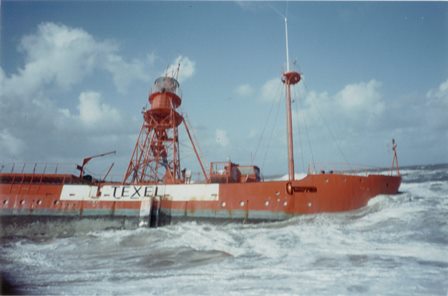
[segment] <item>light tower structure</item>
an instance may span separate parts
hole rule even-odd
[[[129,183],[156,184],[160,183],[171,184],[185,183],[185,177],[182,173],[180,164],[179,135],[178,127],[184,123],[188,135],[203,172],[206,180],[208,179],[188,128],[183,117],[177,110],[181,103],[180,87],[178,81],[174,78],[166,76],[156,79],[148,99],[150,106],[149,110],[144,110],[143,115],[144,121],[126,172],[124,178],[124,183]]]

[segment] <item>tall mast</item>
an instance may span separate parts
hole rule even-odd
[[[285,31],[286,51],[286,72],[289,72],[289,53],[288,36],[287,20],[286,16],[284,20],[285,22]]]
[[[286,71],[282,77],[282,81],[285,85],[286,95],[286,111],[287,119],[286,117],[287,132],[288,154],[288,176],[289,181],[294,181],[295,179],[294,159],[293,140],[292,116],[291,103],[291,85],[295,85],[300,81],[301,77],[299,73],[294,71],[290,71],[289,64],[288,34],[287,25],[287,18],[285,18],[285,27],[286,49]]]

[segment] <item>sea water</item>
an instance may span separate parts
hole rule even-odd
[[[368,206],[350,213],[306,215],[281,222],[260,224],[212,224],[191,222],[150,229],[144,228],[129,230],[92,230],[94,225],[86,225],[79,221],[75,232],[66,232],[61,224],[54,225],[53,232],[34,235],[39,225],[35,225],[33,231],[16,230],[21,235],[2,237],[0,248],[0,268],[3,275],[17,291],[24,294],[105,295],[398,295],[447,295],[448,289],[448,165],[409,167],[402,171],[403,181],[399,195],[378,197],[370,201]]]

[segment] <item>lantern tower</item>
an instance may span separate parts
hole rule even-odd
[[[165,76],[155,80],[153,87],[148,99],[150,105],[150,109],[143,112],[144,121],[127,170],[124,179],[124,183],[140,183],[155,184],[159,183],[172,184],[182,183],[185,180],[181,173],[179,151],[178,127],[184,121],[183,116],[176,110],[181,104],[181,99],[179,85],[178,81],[174,78]]]

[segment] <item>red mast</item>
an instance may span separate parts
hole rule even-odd
[[[299,73],[294,71],[289,71],[289,61],[288,42],[287,19],[285,17],[285,25],[286,47],[286,66],[287,70],[284,74],[283,72],[282,81],[285,85],[286,95],[286,106],[287,122],[286,120],[287,128],[288,156],[288,171],[289,181],[294,181],[295,179],[294,159],[293,140],[292,116],[291,103],[291,85],[295,85],[300,81],[301,77]]]
[[[397,145],[395,139],[392,139],[392,142],[393,158],[391,170],[391,174],[392,176],[393,169],[396,168],[397,175],[400,176],[399,166],[398,161],[397,153],[396,148],[397,150]]]
[[[285,85],[286,91],[286,98],[287,130],[288,154],[288,169],[289,181],[295,180],[294,158],[293,141],[292,115],[291,104],[291,85],[297,84],[300,81],[301,77],[299,73],[293,71],[289,71],[284,73],[283,72],[282,81]]]

